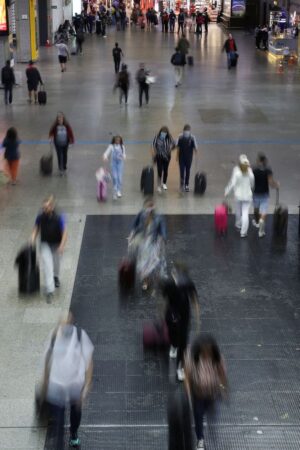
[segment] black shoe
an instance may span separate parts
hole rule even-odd
[[[58,277],[54,277],[54,283],[56,288],[59,288],[60,286],[60,281]]]

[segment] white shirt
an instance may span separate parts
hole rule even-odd
[[[85,374],[91,362],[94,347],[85,331],[81,329],[81,337],[79,343],[76,326],[71,325],[63,325],[59,327],[55,341],[50,362],[50,369],[47,398],[50,403],[57,405],[65,405],[67,402],[79,400],[85,383]],[[50,344],[50,340],[47,349],[48,351]]]
[[[104,159],[108,159],[110,156],[112,159],[125,160],[126,158],[126,152],[125,147],[123,144],[122,146],[119,144],[110,144],[103,155]]]
[[[67,45],[63,43],[60,43],[56,44],[56,46],[58,50],[58,56],[63,56],[68,57],[69,53]]]
[[[225,196],[229,195],[233,189],[234,195],[236,200],[241,201],[251,201],[253,195],[252,191],[254,187],[254,176],[251,168],[248,168],[247,172],[245,173],[242,172],[239,166],[235,166],[233,170],[231,178],[225,190]]]

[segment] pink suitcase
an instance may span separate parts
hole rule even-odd
[[[143,343],[144,349],[162,349],[168,347],[170,344],[168,329],[165,321],[156,321],[156,322],[145,324],[143,328]]]
[[[215,207],[215,228],[217,233],[221,235],[222,235],[226,234],[228,226],[228,209],[226,205],[222,204],[219,205]]]
[[[107,200],[107,184],[106,182],[102,180],[103,181],[97,181],[97,198],[99,202],[101,201],[103,202]]]

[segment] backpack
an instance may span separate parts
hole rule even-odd
[[[178,66],[182,65],[182,58],[183,60],[181,53],[178,52],[176,53],[172,56],[172,58],[171,62],[174,66]]]
[[[12,81],[11,76],[11,69],[7,67],[5,67],[2,72],[2,78],[3,84],[10,83]]]

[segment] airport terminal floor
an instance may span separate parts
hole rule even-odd
[[[65,73],[60,71],[55,47],[42,49],[38,66],[48,94],[47,106],[28,104],[24,65],[18,64],[15,69],[20,85],[14,89],[13,103],[0,109],[1,138],[12,125],[19,131],[21,156],[19,183],[0,187],[0,237],[1,336],[0,449],[52,449],[51,435],[47,429],[38,427],[34,415],[34,389],[42,371],[46,340],[58,321],[71,307],[77,323],[88,333],[95,347],[93,386],[85,404],[79,433],[82,450],[106,449],[128,449],[162,450],[168,448],[167,407],[168,395],[178,388],[174,363],[168,361],[168,354],[143,353],[142,327],[160,313],[162,303],[158,295],[144,292],[138,284],[134,293],[124,301],[118,294],[118,267],[127,250],[127,239],[135,216],[142,207],[143,199],[140,190],[140,175],[143,167],[151,162],[150,144],[161,126],[167,125],[175,138],[180,134],[185,124],[189,123],[198,142],[198,156],[193,159],[192,184],[196,170],[207,172],[207,192],[201,197],[179,192],[179,170],[174,153],[171,161],[167,192],[155,193],[156,209],[166,217],[167,231],[166,251],[168,265],[177,260],[184,261],[198,290],[201,314],[200,332],[214,334],[226,361],[230,393],[204,431],[207,450],[298,449],[300,440],[299,378],[300,374],[299,287],[299,249],[298,226],[300,143],[298,120],[300,81],[298,65],[286,66],[282,73],[266,53],[255,49],[254,38],[241,32],[234,33],[240,57],[237,69],[227,70],[226,55],[221,51],[226,35],[218,25],[210,25],[208,34],[198,38],[193,34],[188,35],[195,64],[185,67],[182,85],[176,89],[174,72],[170,59],[178,38],[177,34],[162,34],[160,30],[144,31],[130,29],[123,33],[110,30],[106,40],[95,35],[86,37],[82,55],[72,56]],[[280,200],[289,207],[289,222],[287,243],[272,240],[272,215],[276,195],[272,192],[265,237],[261,240],[250,223],[248,238],[242,239],[234,226],[234,217],[230,217],[228,234],[222,238],[214,233],[214,207],[223,201],[225,187],[240,154],[246,154],[253,165],[258,152],[265,152],[280,184]],[[51,304],[46,303],[44,295],[19,297],[17,275],[14,260],[20,248],[29,241],[35,219],[45,197],[52,192],[56,197],[59,209],[66,214],[68,240],[62,260],[61,283]],[[102,156],[114,134],[123,136],[127,154],[124,169],[123,197],[113,202],[110,190],[107,203],[97,203],[95,171],[103,164]],[[48,133],[58,111],[63,111],[74,130],[75,143],[70,149],[67,175],[61,178],[55,162],[52,177],[42,177],[39,172],[39,160],[49,149]],[[121,45],[131,78],[128,106],[120,106],[117,93],[113,93],[114,77],[112,49],[116,41]],[[157,79],[150,89],[150,104],[139,107],[135,74],[142,61]],[[193,322],[191,336],[198,332]],[[68,431],[66,427],[66,449],[68,445]]]

